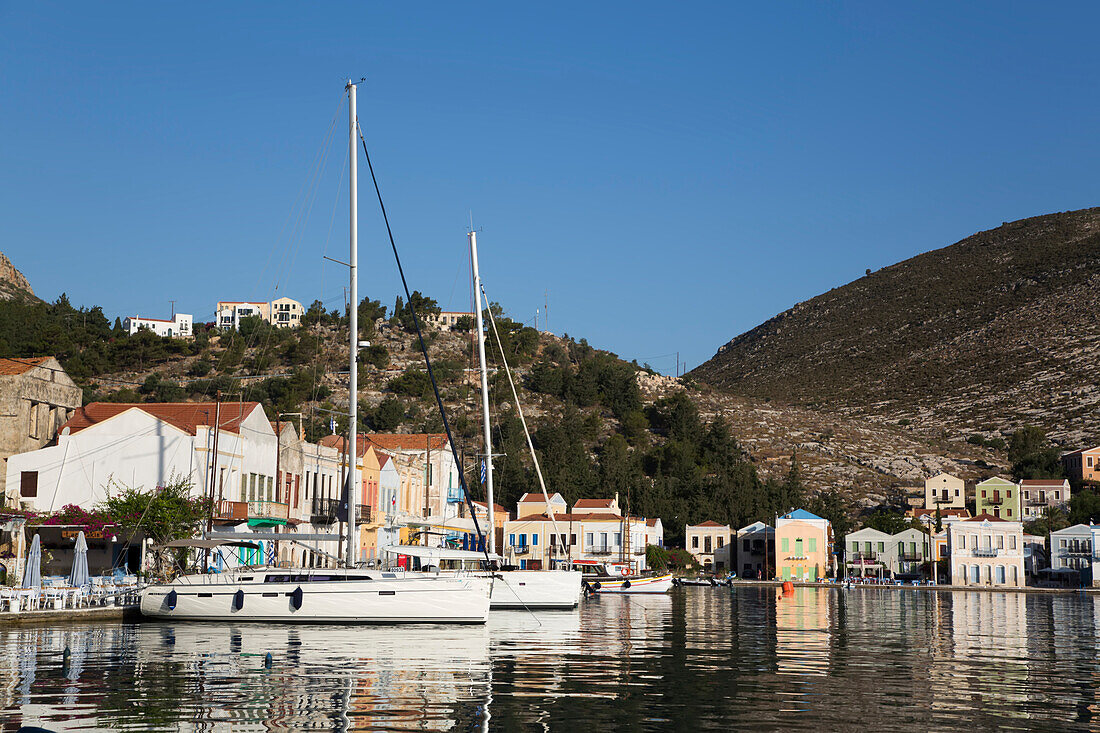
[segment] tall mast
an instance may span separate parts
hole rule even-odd
[[[482,304],[477,252],[476,232],[471,231],[468,235],[470,245],[475,303],[475,318],[480,370],[483,420],[484,458],[486,464],[486,500],[488,516],[487,523],[487,548],[489,553],[496,553],[495,542],[494,504],[492,455],[489,407],[489,398],[482,312]]]
[[[349,385],[349,425],[348,458],[349,463],[347,537],[346,565],[353,568],[356,561],[357,547],[356,515],[358,482],[356,469],[357,411],[358,300],[357,293],[357,149],[356,130],[357,124],[356,85],[349,80],[347,86],[349,105],[349,178],[350,220],[349,224],[350,240],[349,268],[350,272],[350,296],[349,319],[350,344]]]

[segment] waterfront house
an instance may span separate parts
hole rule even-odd
[[[891,536],[891,540],[895,548],[891,570],[893,577],[907,580],[920,578],[931,555],[929,535],[917,528],[909,528]]]
[[[776,577],[785,580],[815,581],[825,577],[830,572],[832,551],[832,529],[829,521],[802,509],[797,509],[778,517],[775,530],[776,549]]]
[[[621,514],[617,492],[613,498],[585,498],[577,500],[574,504],[572,512],[579,515],[584,514],[612,514],[617,515]]]
[[[9,457],[42,448],[55,441],[61,426],[82,403],[82,391],[65,372],[56,358],[47,356],[31,358],[0,358],[0,486],[5,486],[4,507],[19,508],[21,502],[32,498],[29,493],[21,497],[24,492],[37,491],[38,476],[27,474],[27,485],[7,481]]]
[[[1069,479],[1081,482],[1086,481],[1095,482],[1100,481],[1100,446],[1090,448],[1086,448],[1067,453],[1061,456],[1061,463]]]
[[[1049,567],[1046,549],[1047,537],[1025,533],[1023,536],[1025,580],[1032,580],[1037,578],[1040,572]]]
[[[136,316],[129,316],[125,318],[122,325],[129,335],[133,335],[143,330],[147,330],[159,336],[171,338],[190,338],[193,334],[193,320],[191,314],[174,314],[172,319],[159,319]]]
[[[992,477],[976,484],[975,489],[975,516],[986,514],[1011,521],[1022,521],[1020,486],[1012,481],[999,477]]]
[[[1048,508],[1056,508],[1067,509],[1071,495],[1071,488],[1068,479],[1026,479],[1021,482],[1022,514],[1024,521],[1030,521],[1041,517]]]
[[[1093,526],[1084,524],[1078,524],[1073,526],[1050,532],[1050,569],[1052,576],[1071,576],[1076,584],[1091,586],[1094,578],[1093,567]]]
[[[889,575],[896,559],[896,550],[890,534],[871,528],[865,528],[850,533],[844,538],[845,548],[845,566],[847,575],[884,577]]]
[[[730,526],[720,524],[712,520],[708,520],[696,525],[687,525],[685,529],[685,548],[697,561],[704,572],[725,572],[728,568],[728,560],[723,561],[723,567],[718,567],[715,557],[715,551],[726,548],[730,543],[732,532]],[[728,552],[723,555],[728,556]]]
[[[737,549],[734,569],[740,577],[764,579],[772,576],[770,572],[775,554],[775,548],[774,529],[761,520],[738,530],[735,542]]]
[[[924,505],[926,509],[933,510],[938,508],[942,511],[946,509],[960,509],[965,508],[966,493],[965,488],[965,483],[962,479],[947,473],[940,473],[925,480],[925,498]]]
[[[951,572],[951,582],[956,585],[972,585],[1022,587],[1025,583],[1023,559],[1024,555],[1022,523],[1001,518],[988,514],[980,514],[972,518],[952,523],[947,527]]]

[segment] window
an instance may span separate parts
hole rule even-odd
[[[1060,548],[1066,548],[1067,546],[1067,540],[1065,539],[1061,539],[1060,538],[1059,543]]]
[[[1030,492],[1026,490],[1022,492],[1023,496],[1024,497],[1022,498],[1026,500],[1030,498]],[[1040,499],[1041,501],[1042,492],[1040,492]]]
[[[539,535],[536,533],[532,533],[531,537],[532,541],[531,542],[532,546],[538,546],[539,542]]]
[[[38,413],[39,403],[34,402],[30,402],[29,415],[28,434],[30,438],[35,439],[39,438]]]
[[[1005,567],[999,564],[996,568],[996,582],[1003,585],[1006,582]]]
[[[1059,491],[1055,491],[1054,493],[1054,497],[1055,501],[1061,500],[1060,499],[1060,493]]]
[[[1017,549],[1017,539],[1015,535],[1011,535],[1013,536],[1010,536],[1010,549],[1015,550]]]
[[[516,544],[516,536],[514,533],[510,534],[509,535],[509,545],[514,547]]]
[[[987,497],[987,494],[986,490],[982,490],[981,493],[981,495],[983,499]]]
[[[575,534],[570,534],[570,544],[572,545],[576,545],[577,543],[577,535]]]
[[[789,538],[783,537],[781,540],[781,551],[785,552],[789,552]]]
[[[556,547],[557,545],[557,539],[556,535],[550,533],[549,538],[549,543],[552,548]]]
[[[1013,515],[1013,510],[1010,508],[1008,508],[1007,511],[1007,515],[1008,517],[1012,517]]]
[[[961,549],[966,549],[966,536],[961,534],[959,536],[959,545]]]
[[[851,544],[851,551],[854,553],[858,553],[858,549],[859,549],[857,541],[853,541]]]
[[[694,549],[698,549],[699,545],[699,540],[698,536],[693,536],[691,542],[693,550]]]
[[[748,539],[744,539],[743,542],[743,551],[745,552],[749,552],[750,550],[750,542]]]
[[[816,538],[808,538],[808,548],[809,552],[816,552],[817,548],[816,543]]]
[[[960,491],[959,489],[955,489],[954,493],[955,497],[959,497],[960,495]]]
[[[604,532],[601,532],[600,535],[601,540],[600,545],[602,548],[606,548],[609,546],[608,541],[608,533]]]
[[[884,542],[878,542],[876,546],[879,553],[884,552]]]
[[[594,533],[590,532],[585,533],[585,544],[589,547],[594,546]]]
[[[717,548],[722,548],[724,545],[724,538],[720,536],[716,538]]]
[[[998,535],[997,538],[997,548],[1000,549],[1004,549],[1004,535]]]
[[[37,496],[38,480],[38,471],[22,471],[20,478],[20,497],[33,498]]]
[[[1089,456],[1088,458],[1087,456],[1087,466],[1091,468],[1093,465],[1093,457]]]
[[[519,535],[519,546],[523,547],[527,547],[527,536],[524,532]]]
[[[613,537],[614,541],[614,546],[620,546],[621,544],[621,533],[617,532],[615,532]]]
[[[712,553],[712,537],[708,535],[704,539],[704,553]]]

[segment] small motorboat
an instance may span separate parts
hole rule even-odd
[[[582,585],[586,593],[595,594],[615,593],[620,594],[660,594],[667,593],[673,585],[673,577],[671,573],[658,574],[642,572],[636,574],[628,563],[609,563],[591,560],[577,560],[572,563],[574,568],[582,571]]]

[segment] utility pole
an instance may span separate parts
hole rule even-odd
[[[544,291],[544,308],[543,312],[544,326],[544,330],[549,330],[548,319],[549,308],[548,299],[548,289]]]
[[[676,352],[676,361],[675,376],[678,378],[680,375],[679,356],[679,352]]]
[[[177,301],[175,300],[170,300],[171,306],[171,314],[170,319],[174,320],[175,312],[175,305]]]

